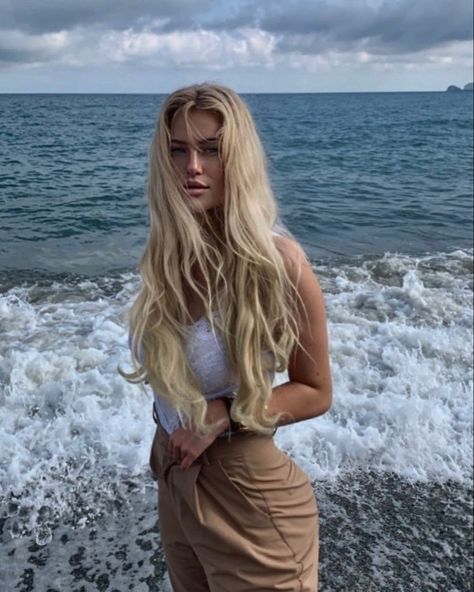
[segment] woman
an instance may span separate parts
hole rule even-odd
[[[288,456],[275,447],[272,436],[277,426],[315,417],[329,410],[332,397],[325,312],[321,289],[301,246],[277,225],[277,207],[267,176],[264,152],[248,108],[235,92],[219,84],[200,84],[177,90],[164,101],[151,147],[148,192],[151,222],[150,233],[141,262],[142,288],[130,314],[131,351],[136,371],[126,377],[133,382],[148,382],[154,390],[157,427],[149,462],[158,482],[160,533],[174,592],[315,591],[317,587],[318,530],[316,501],[308,478]],[[289,381],[272,389],[274,372],[288,370]]]

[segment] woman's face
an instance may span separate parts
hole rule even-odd
[[[194,109],[189,112],[188,117],[192,125],[199,133],[200,137],[206,138],[195,143],[192,136],[188,134],[183,113],[178,113],[175,117],[171,127],[171,157],[179,172],[192,207],[196,210],[210,210],[224,204],[224,171],[218,153],[218,132],[220,128],[220,123],[218,117],[209,111]]]

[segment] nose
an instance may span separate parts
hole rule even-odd
[[[193,175],[198,174],[202,172],[202,164],[200,152],[191,146],[189,150],[189,155],[187,165],[187,172],[189,176]]]

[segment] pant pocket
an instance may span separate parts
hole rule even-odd
[[[255,482],[249,474],[244,459],[233,459],[230,462],[218,460],[217,465],[224,481],[229,494],[229,498],[233,498],[237,505],[241,510],[241,515],[247,515],[250,521],[257,519],[268,525],[271,518],[264,498]]]

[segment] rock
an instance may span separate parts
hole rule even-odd
[[[463,87],[464,92],[465,91],[473,91],[474,89],[474,84],[473,82],[471,82],[467,84]]]
[[[447,89],[447,92],[457,92],[462,90],[461,88],[454,85],[450,85]]]

